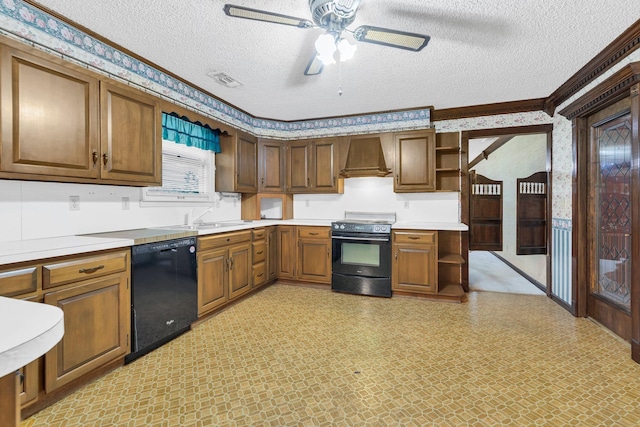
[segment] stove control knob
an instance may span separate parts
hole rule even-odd
[[[340,225],[340,229],[344,230],[345,229],[345,225],[343,224],[344,225]]]
[[[380,227],[380,231],[383,232],[388,232],[388,226],[384,225]]]
[[[381,227],[379,225],[375,225],[377,226],[374,226],[374,231],[376,231],[376,232],[381,230]]]
[[[334,228],[337,229],[339,228],[339,225],[338,224],[334,224]]]

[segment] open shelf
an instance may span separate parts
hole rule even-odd
[[[436,133],[435,159],[436,187],[436,191],[448,191],[459,192],[461,187],[460,176],[460,144],[458,132],[450,132],[448,133]]]
[[[439,256],[438,263],[445,264],[461,265],[465,263],[465,261],[463,257],[459,254],[446,254],[440,255],[439,253]]]

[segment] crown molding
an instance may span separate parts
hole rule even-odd
[[[640,18],[617,38],[556,90],[545,100],[544,111],[552,117],[557,107],[605,72],[625,57],[640,47]]]
[[[558,113],[570,120],[577,117],[584,117],[630,95],[630,91],[632,86],[640,81],[640,62],[635,62],[627,65],[594,88],[584,94],[579,98]]]
[[[507,114],[536,111],[542,111],[545,104],[545,98],[539,98],[537,99],[523,100],[479,105],[444,109],[436,109],[432,110],[431,117],[432,122],[484,116]]]

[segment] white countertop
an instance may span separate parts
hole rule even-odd
[[[58,307],[46,304],[24,301],[10,298],[0,297],[0,377],[10,374],[46,353],[61,339],[64,333],[64,318],[62,310]]]
[[[135,240],[135,232],[140,230],[123,230],[118,232],[108,233],[98,233],[91,235],[58,237],[4,242],[0,243],[0,266],[19,262],[30,261],[54,257],[79,254],[102,250],[127,247],[140,243]],[[220,222],[230,224],[223,227],[195,230],[181,230],[177,235],[175,227],[151,227],[147,230],[158,236],[156,241],[169,239],[173,236],[183,237],[187,235],[191,236],[206,235],[236,231],[275,225],[322,226],[330,227],[332,220],[328,219],[290,219],[286,220],[257,220],[244,222],[240,220]],[[468,226],[462,223],[426,222],[404,221],[393,224],[392,229],[438,230],[446,231],[468,231]],[[161,229],[166,231],[166,236],[162,237]]]
[[[417,222],[410,221],[406,222],[397,222],[393,224],[392,229],[404,229],[427,230],[450,231],[468,231],[468,226],[463,223],[435,222]]]
[[[134,244],[133,240],[128,239],[103,238],[84,236],[66,236],[59,237],[3,242],[0,245],[0,265],[53,257],[69,255],[130,246]]]

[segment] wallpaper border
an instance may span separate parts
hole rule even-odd
[[[316,119],[286,122],[268,119],[256,118],[186,84],[131,56],[126,54],[45,12],[20,0],[1,0],[0,5],[0,31],[6,35],[45,51],[49,52],[98,72],[136,86],[190,109],[212,117],[218,120],[256,135],[283,139],[303,137],[326,136],[426,128],[430,126],[431,108],[367,114],[355,116]]]

